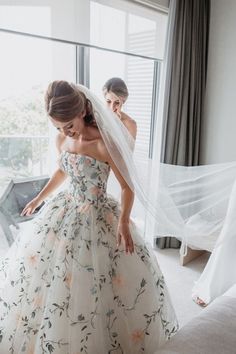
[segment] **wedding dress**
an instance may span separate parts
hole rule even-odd
[[[120,209],[118,202],[106,194],[106,189],[110,168],[108,164],[90,157],[63,151],[60,158],[61,168],[71,177],[68,188],[60,192],[46,203],[38,217],[32,222],[28,222],[27,232],[21,232],[1,263],[0,275],[5,279],[0,282],[0,354],[14,353],[41,354],[45,353],[66,354],[118,354],[136,354],[141,353],[152,354],[168,339],[177,332],[178,326],[176,318],[160,268],[152,251],[140,236],[134,223],[131,223],[131,232],[135,247],[134,255],[126,254],[122,247],[116,248],[116,233]]]

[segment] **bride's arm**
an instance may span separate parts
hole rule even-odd
[[[38,206],[40,206],[45,199],[57,188],[64,182],[67,177],[67,174],[63,171],[59,167],[54,173],[48,182],[45,186],[36,197],[29,202],[22,211],[21,216],[25,215],[27,216],[32,214]],[[61,147],[62,141],[60,135],[57,136],[56,143],[57,148],[59,155],[61,152]]]
[[[32,214],[38,206],[40,206],[45,199],[58,187],[63,183],[67,176],[62,170],[59,169],[55,171],[55,172],[46,185],[39,194],[26,205],[21,214],[21,216],[25,215],[27,216]]]
[[[134,246],[129,227],[130,220],[130,216],[134,200],[134,194],[133,192],[128,185],[112,161],[112,162],[109,162],[110,165],[121,187],[121,211],[119,219],[117,234],[117,246],[120,246],[121,242],[121,240],[124,244],[125,249],[126,253],[130,252],[131,255],[134,251]]]
[[[134,200],[134,194],[124,179],[113,161],[104,144],[101,142],[96,146],[96,151],[97,152],[93,151],[93,156],[96,156],[99,160],[108,162],[116,177],[120,185],[121,189],[121,211],[119,219],[118,227],[117,232],[117,246],[120,246],[121,242],[123,243],[126,252],[132,254],[134,251],[134,246],[129,227],[130,220],[130,216]]]

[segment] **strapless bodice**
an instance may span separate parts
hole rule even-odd
[[[110,169],[109,165],[105,162],[100,161],[96,159],[86,155],[82,155],[65,151],[63,151],[61,155],[60,161],[60,165],[63,171],[67,173],[70,177],[69,189],[71,193],[76,198],[81,202],[87,201],[90,203],[95,204],[99,202],[104,202],[106,198],[107,180],[109,175]]]

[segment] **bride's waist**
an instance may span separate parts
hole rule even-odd
[[[74,202],[81,204],[82,203],[86,202],[92,204],[103,203],[107,201],[107,195],[106,191],[103,190],[96,187],[93,188],[92,191],[84,190],[86,191],[76,189],[74,188],[69,188],[68,190],[68,194],[73,198]]]

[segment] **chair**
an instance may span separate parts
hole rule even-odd
[[[10,226],[12,225],[19,229],[19,223],[27,221],[31,219],[36,216],[43,204],[35,210],[33,214],[29,216],[22,216],[20,215],[22,211],[26,204],[36,196],[43,188],[49,180],[49,176],[42,176],[38,177],[31,177],[22,179],[15,179],[11,180],[0,199],[0,223],[1,225],[9,246],[14,242],[14,238]]]

